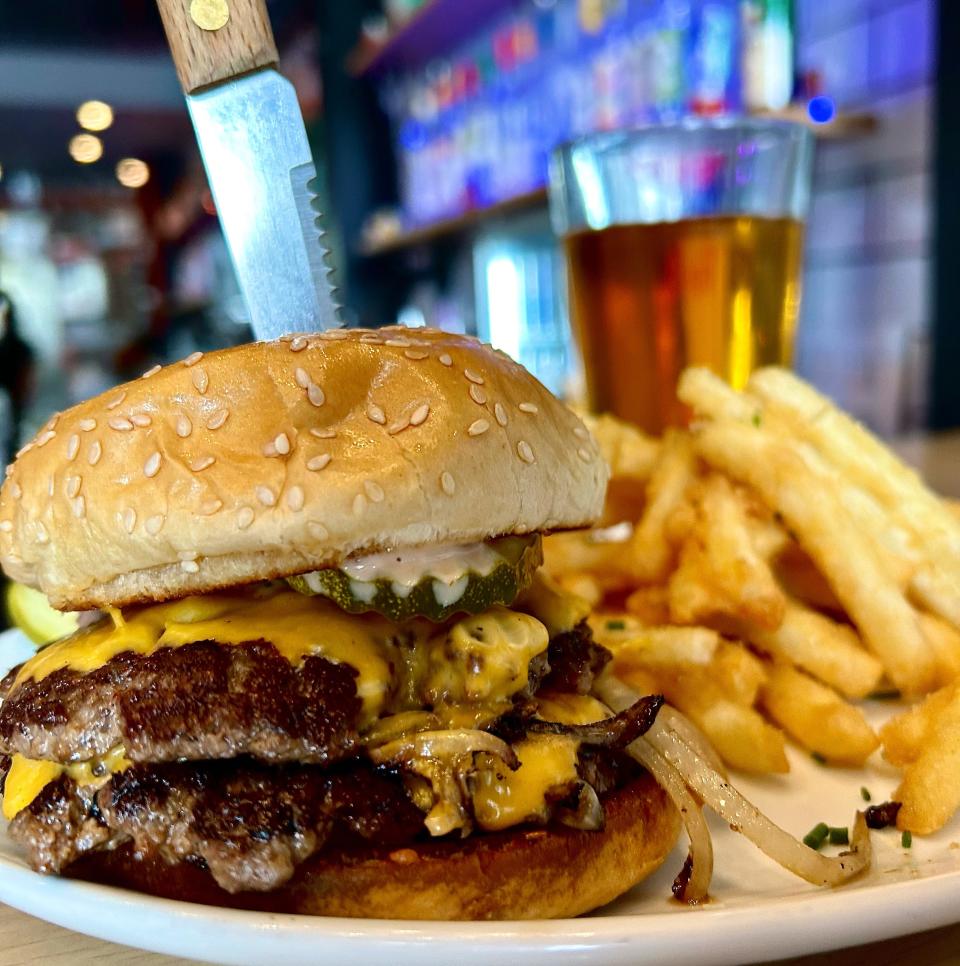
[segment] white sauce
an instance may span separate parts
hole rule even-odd
[[[350,558],[340,566],[352,581],[372,582],[379,579],[391,581],[393,592],[398,596],[407,596],[416,585],[426,577],[433,577],[433,581],[454,589],[467,572],[482,576],[488,576],[504,559],[497,551],[487,544],[480,542],[460,545],[449,544],[418,548],[407,548]],[[455,600],[463,593],[461,588]]]

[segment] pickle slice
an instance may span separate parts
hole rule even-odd
[[[333,568],[320,570],[287,578],[288,585],[301,594],[327,596],[344,610],[353,613],[375,611],[394,621],[423,617],[438,623],[457,613],[479,613],[497,604],[508,605],[530,584],[537,569],[542,564],[542,546],[539,534],[523,537],[509,536],[490,541],[489,545],[502,559],[488,574],[481,574],[468,570],[451,583],[439,580],[427,571],[413,587],[396,584],[388,579],[356,580],[340,569]]]
[[[36,644],[42,645],[75,632],[78,627],[77,614],[72,612],[60,612],[51,607],[45,595],[38,591],[18,583],[10,583],[6,593],[6,607],[11,623],[20,629]]]

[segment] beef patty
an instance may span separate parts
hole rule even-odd
[[[102,756],[121,744],[130,761],[151,763],[253,756],[263,761],[330,764],[356,756],[361,748],[357,730],[362,706],[356,692],[356,672],[347,664],[336,664],[317,656],[308,657],[298,666],[291,665],[270,643],[260,640],[237,645],[222,645],[209,641],[161,649],[147,656],[125,651],[87,674],[62,667],[38,681],[24,680],[0,705],[0,754],[62,762],[83,761]],[[518,698],[528,698],[545,679],[552,686],[584,694],[591,688],[594,673],[610,658],[608,652],[594,644],[584,622],[574,630],[553,638],[545,655],[531,661],[528,686]],[[9,674],[3,683],[9,688],[14,680]]]
[[[9,834],[26,849],[31,865],[40,872],[61,873],[86,854],[129,846],[138,858],[170,864],[185,862],[207,869],[219,886],[230,893],[273,890],[288,881],[301,863],[326,849],[345,851],[374,846],[387,849],[430,839],[423,826],[423,813],[412,804],[398,775],[357,761],[328,768],[298,765],[265,765],[247,758],[234,761],[190,762],[132,766],[98,789],[79,787],[66,775],[49,784],[10,824]],[[581,756],[581,774],[602,796],[630,782],[640,770],[626,754],[585,749]]]

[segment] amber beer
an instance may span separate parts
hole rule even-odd
[[[704,365],[741,388],[753,369],[763,364],[791,364],[799,301],[803,224],[792,218],[722,215],[648,224],[625,224],[573,233],[564,240],[570,276],[572,317],[583,358],[590,405],[596,411],[612,411],[654,433],[686,417],[674,391],[679,374],[686,365]]]

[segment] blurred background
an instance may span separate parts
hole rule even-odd
[[[545,194],[549,154],[557,144],[588,133],[697,115],[772,114],[809,124],[817,135],[812,206],[806,232],[802,304],[795,362],[798,371],[886,436],[960,424],[960,284],[949,239],[960,217],[954,180],[960,149],[953,95],[960,85],[953,59],[960,8],[931,0],[296,0],[269,0],[283,71],[296,87],[327,198],[337,202],[329,218],[338,280],[351,324],[426,324],[480,335],[518,357],[552,389],[576,396],[580,379],[569,326],[562,250],[551,229]],[[149,0],[95,0],[38,7],[0,0],[0,291],[0,455],[8,455],[55,411],[155,365],[251,337],[155,5]]]

